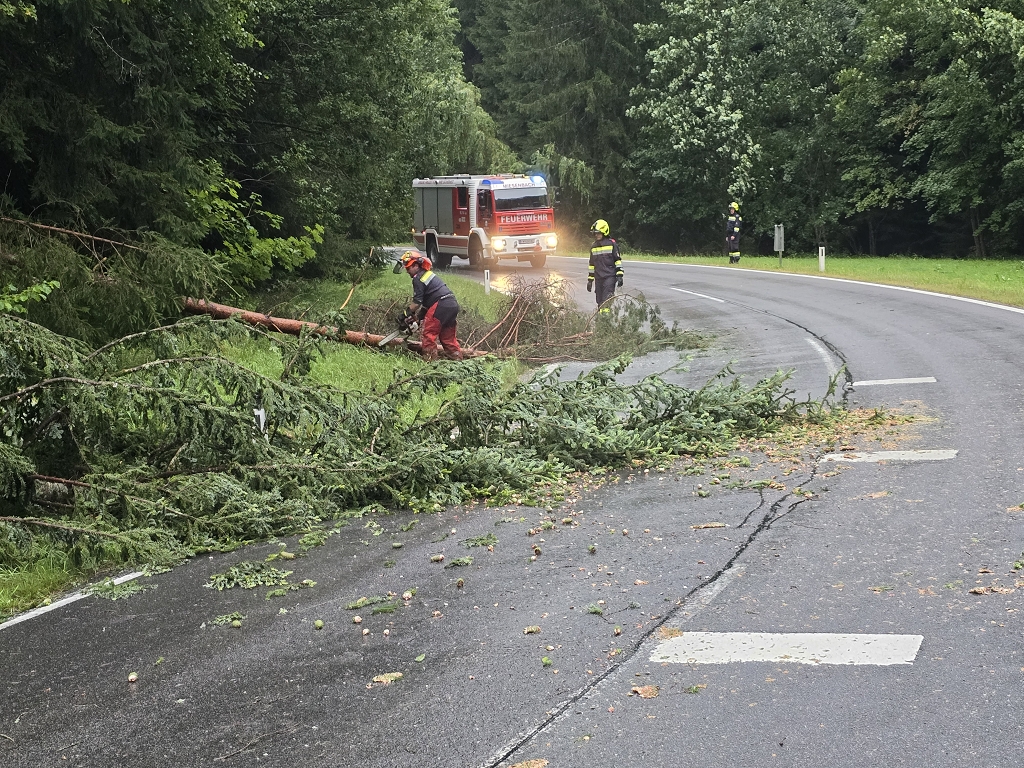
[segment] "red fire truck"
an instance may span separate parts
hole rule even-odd
[[[535,267],[543,266],[548,255],[554,255],[557,245],[557,236],[554,230],[554,213],[549,201],[545,179],[541,176],[515,175],[457,175],[413,180],[415,204],[414,242],[439,269],[447,268],[456,256],[469,260],[470,265],[481,268],[495,266],[501,258],[528,261]]]

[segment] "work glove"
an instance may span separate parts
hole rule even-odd
[[[619,289],[623,287],[623,277],[619,276],[616,281],[616,285]]]
[[[587,290],[588,292],[592,292],[593,288],[593,281],[588,281],[587,284]]]

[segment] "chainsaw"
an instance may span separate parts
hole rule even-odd
[[[398,319],[398,328],[394,331],[390,333],[378,342],[377,346],[382,348],[388,345],[392,341],[402,335],[403,339],[419,330],[419,324],[407,309]]]

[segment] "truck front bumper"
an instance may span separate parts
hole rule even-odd
[[[490,250],[495,258],[516,258],[520,260],[526,260],[542,254],[547,255],[554,255],[558,245],[557,234],[548,233],[495,237],[490,240]]]

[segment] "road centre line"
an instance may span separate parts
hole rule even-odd
[[[855,387],[893,385],[908,384],[931,383],[938,383],[934,377],[921,377],[919,378],[902,378],[875,380],[856,381],[851,385]]]
[[[924,638],[920,635],[818,633],[686,632],[679,636],[663,641],[652,652],[650,661],[659,663],[720,664],[740,662],[758,662],[881,666],[913,664]]]
[[[669,286],[669,289],[675,291],[692,295],[711,300],[720,303],[725,303],[725,300],[715,297],[696,292],[673,287]]]
[[[90,592],[83,590],[49,604],[26,612],[12,618],[0,624],[0,630],[2,630],[64,606],[90,596]],[[112,580],[113,584],[118,585],[145,575],[141,572],[133,572]]]
[[[951,460],[957,456],[958,450],[915,450],[836,453],[823,455],[820,461],[827,462],[870,463],[897,461],[909,462],[914,461],[930,461]]]
[[[815,339],[811,338],[806,338],[807,342],[811,345],[823,360],[827,368],[830,377],[834,377],[838,374],[838,369],[827,349]]]

